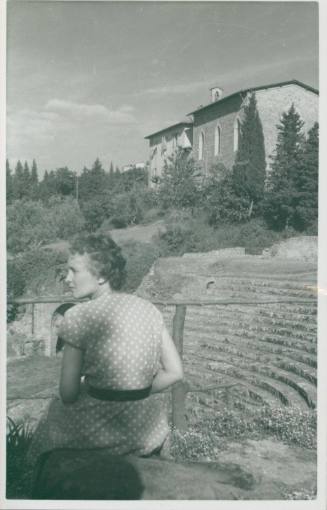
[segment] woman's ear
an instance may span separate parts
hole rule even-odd
[[[98,281],[99,285],[103,285],[107,280],[103,277],[101,275],[98,279]]]

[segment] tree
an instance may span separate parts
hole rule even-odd
[[[204,200],[203,205],[207,215],[209,224],[216,227],[224,223],[239,223],[249,221],[249,202],[248,197],[238,194],[235,190],[235,185],[232,173],[225,168],[221,163],[211,168],[209,177],[206,181],[203,191]]]
[[[24,193],[24,184],[23,171],[23,167],[20,161],[18,161],[15,168],[15,172],[13,178],[13,198],[16,199],[20,199],[23,197]]]
[[[38,198],[38,185],[39,187],[38,174],[37,167],[35,159],[33,159],[31,171],[31,198],[34,199],[34,200]]]
[[[27,161],[25,161],[23,169],[22,183],[23,189],[23,196],[27,198],[30,198],[31,190],[31,177],[29,167]]]
[[[234,164],[233,171],[234,187],[237,194],[241,197],[249,200],[249,204],[257,205],[263,198],[266,175],[266,165],[264,139],[261,121],[257,110],[255,93],[251,93],[248,104],[244,108],[244,117],[241,126],[239,141],[239,145]]]
[[[90,200],[95,198],[105,190],[107,186],[107,180],[105,172],[99,159],[97,158],[93,165],[91,169],[84,167],[79,180],[79,193],[81,200]]]
[[[309,131],[303,147],[303,160],[298,173],[294,177],[294,183],[297,193],[297,202],[295,206],[293,217],[293,227],[301,231],[309,227],[313,227],[317,231],[318,205],[318,188],[319,146],[319,126],[317,121]]]
[[[263,212],[267,223],[272,229],[281,230],[290,226],[295,227],[294,218],[294,212],[296,208],[300,203],[301,197],[298,192],[297,185],[299,179],[299,175],[303,170],[303,148],[305,139],[302,131],[303,123],[293,104],[289,110],[283,113],[280,123],[277,126],[278,133],[275,154],[272,158],[271,171],[269,175],[267,189],[263,206]]]
[[[56,176],[54,171],[52,169],[49,173],[46,169],[43,178],[44,179],[40,182],[39,187],[38,194],[39,192],[39,197],[43,202],[47,202],[48,201],[50,197],[56,195],[57,191]]]
[[[179,209],[186,208],[192,208],[198,205],[201,199],[201,193],[200,188],[197,182],[198,169],[195,162],[191,156],[180,148],[174,155],[169,157],[164,163],[163,174],[159,189],[159,204],[165,209],[172,207]]]
[[[105,219],[109,218],[112,212],[112,205],[111,201],[112,197],[109,191],[104,191],[95,196],[91,196],[88,198],[81,201],[81,210],[84,216],[86,224],[86,229],[89,231],[93,231],[97,230]]]
[[[13,201],[7,208],[7,246],[9,251],[14,254],[30,249],[38,247],[50,242],[60,239],[68,239],[84,228],[85,221],[77,203],[72,197],[62,198],[58,196],[49,197],[46,205],[40,201],[22,200]]]
[[[66,167],[62,167],[57,169],[55,173],[56,183],[56,192],[60,195],[65,196],[74,195],[75,187],[75,177],[73,172]]]
[[[13,177],[11,171],[10,165],[8,159],[6,161],[6,198],[7,204],[10,204],[12,202],[13,198]]]

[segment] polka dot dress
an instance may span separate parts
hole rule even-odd
[[[151,385],[154,377],[160,366],[160,352],[163,324],[162,314],[151,303],[132,295],[107,292],[97,298],[86,303],[79,304],[67,311],[61,328],[60,335],[66,343],[83,350],[83,374],[88,383],[94,387],[102,389],[131,390],[144,388]],[[35,432],[28,456],[30,462],[34,463],[40,454],[58,448],[109,448],[113,454],[129,454],[146,455],[162,445],[168,433],[167,408],[165,396],[161,394],[155,394],[141,400],[120,402],[98,400],[88,395],[82,383],[80,395],[75,403],[66,405],[59,399],[53,399]]]

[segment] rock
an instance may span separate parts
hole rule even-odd
[[[105,450],[58,450],[51,453],[46,459],[35,486],[33,499],[91,499],[100,500],[123,499],[164,500],[259,500],[269,499],[274,500],[291,498],[294,492],[315,495],[316,479],[316,452],[298,447],[291,447],[272,439],[230,442],[227,448],[219,453],[219,462],[177,462],[172,459],[164,459],[158,456],[143,458],[132,456],[118,457]]]
[[[112,455],[104,450],[63,450],[53,451],[46,459],[37,480],[33,494],[33,499],[72,499],[95,500],[132,499],[157,500],[166,499],[185,500],[244,499],[246,493],[253,489],[255,482],[253,476],[235,463],[224,464],[216,463],[177,463],[173,461],[160,459],[160,457],[140,458],[132,456],[121,457]]]
[[[306,261],[313,261],[317,260],[318,254],[318,240],[317,236],[301,236],[290,238],[273,245],[269,250],[270,256],[278,258],[295,259]]]

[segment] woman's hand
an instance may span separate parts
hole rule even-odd
[[[83,357],[83,351],[68,344],[64,344],[64,352],[62,360],[60,383],[60,396],[64,404],[74,403],[77,399],[80,391],[81,376]]]
[[[154,378],[152,385],[151,393],[156,393],[162,391],[178,381],[183,379],[183,371],[181,359],[178,353],[174,343],[166,328],[164,327],[162,336],[161,353],[161,364],[162,366],[157,373]]]

